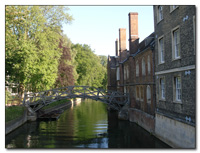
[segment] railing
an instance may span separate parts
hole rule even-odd
[[[86,86],[67,86],[69,87],[65,87],[48,90],[40,92],[32,93],[25,93],[24,96],[23,104],[28,108],[30,112],[35,112],[39,110],[43,107],[52,103],[59,100],[71,98],[89,98],[95,100],[97,100],[103,102],[107,104],[111,107],[116,110],[120,110],[122,106],[129,102],[129,99],[127,94],[125,94],[115,91],[106,91],[102,89]]]

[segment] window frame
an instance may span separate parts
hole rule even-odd
[[[140,101],[144,101],[144,87],[142,86],[140,86]]]
[[[166,99],[166,83],[165,83],[165,77],[160,77],[160,79],[159,79],[159,98],[160,100],[165,100]],[[163,92],[163,91],[165,91]],[[163,93],[165,93],[163,94]],[[163,86],[164,86],[164,87]],[[163,96],[164,95],[164,96]]]
[[[181,58],[181,47],[180,32],[180,26],[175,27],[177,28],[172,29],[171,33],[172,39],[172,60],[177,60]],[[177,30],[177,39],[173,38],[175,37],[174,32],[176,32]],[[177,50],[176,51],[177,45],[179,50],[177,51]],[[177,57],[177,52],[178,52],[179,55]],[[179,42],[174,42],[177,40]]]
[[[144,56],[142,59],[142,76],[145,76],[146,74],[146,64]]]
[[[170,13],[171,13],[179,7],[178,5],[170,5]],[[172,7],[177,6],[174,8]]]
[[[163,19],[163,6],[161,5],[160,4],[157,8],[157,23],[161,22]],[[160,8],[161,8],[161,9],[160,10]]]
[[[151,74],[151,68],[150,55],[148,55],[147,60],[147,64],[148,74]]]
[[[164,46],[164,36],[162,36],[158,38],[158,64],[162,64],[165,63],[165,57],[164,59],[165,55],[164,57],[165,53]],[[161,39],[162,41],[162,45],[161,44]],[[162,47],[161,49],[161,45]]]
[[[146,99],[147,99],[147,103],[151,104],[151,99],[152,99],[152,96],[151,96],[151,87],[148,84],[146,88]],[[150,100],[148,99],[148,93],[149,93],[150,96]],[[148,91],[150,91],[148,92]],[[149,90],[150,89],[150,90]],[[150,93],[149,93],[150,92]]]
[[[173,78],[173,89],[174,87],[173,92],[173,96],[174,94],[173,98],[175,103],[182,103],[182,85],[181,81],[182,83],[181,75],[175,75]],[[179,87],[177,90],[178,84],[177,80],[180,79],[179,86]]]
[[[137,59],[136,64],[136,77],[139,77],[139,63]]]
[[[136,86],[136,100],[140,100],[140,87],[138,86]]]

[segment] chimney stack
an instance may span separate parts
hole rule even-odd
[[[119,31],[119,49],[120,53],[124,51],[125,49],[126,51],[126,29],[124,28],[120,28]]]
[[[129,13],[129,49],[131,54],[135,53],[137,50],[139,44],[138,29],[138,13],[136,12],[133,12]]]
[[[116,56],[119,56],[119,48],[118,39],[116,39],[115,44]]]

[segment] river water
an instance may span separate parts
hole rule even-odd
[[[107,111],[107,107],[106,104],[97,101],[89,100],[85,100],[84,102],[72,104],[71,108],[66,109],[57,121],[38,121],[26,123],[22,126],[6,136],[5,139],[5,147],[8,148],[169,148],[169,146],[165,144],[136,124],[128,121],[122,121],[118,120],[116,112]]]

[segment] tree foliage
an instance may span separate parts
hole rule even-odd
[[[75,59],[76,51],[72,51],[71,46],[71,42],[66,35],[63,35],[61,39],[60,40],[59,48],[61,49],[62,53],[59,64],[58,69],[58,77],[55,84],[56,87],[70,86],[74,85],[75,81],[76,81],[77,75],[75,67],[76,67],[76,63]]]
[[[77,65],[76,70],[78,74],[77,85],[84,85],[91,86],[99,88],[104,88],[107,86],[103,84],[105,80],[104,81],[106,71],[106,67],[105,67],[100,63],[102,62],[100,57],[95,54],[94,53],[88,45],[84,44],[85,45],[76,44],[72,46],[72,49],[75,49],[77,52],[75,59],[77,63]]]
[[[29,86],[33,91],[46,89],[51,88],[54,84],[57,77],[58,68],[59,60],[61,55],[61,51],[59,47],[59,41],[61,37],[61,32],[62,24],[70,22],[73,18],[66,12],[68,8],[61,6],[6,6],[6,46],[5,44],[6,52],[5,56],[6,60],[5,62],[6,70],[6,76],[10,76],[10,81],[19,83],[23,86]]]

